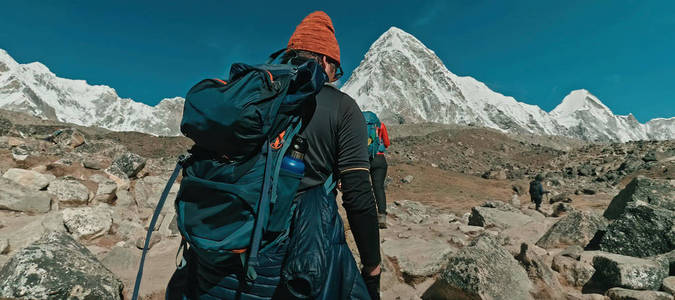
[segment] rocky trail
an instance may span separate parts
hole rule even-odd
[[[381,231],[383,259],[382,299],[674,299],[675,281],[675,141],[593,144],[557,137],[529,137],[506,135],[490,129],[430,124],[393,126],[387,183],[388,209],[388,228]],[[117,132],[38,119],[21,114],[0,110],[0,298],[20,299],[63,298],[129,299],[149,218],[179,154],[192,144],[184,137],[157,137],[131,132]],[[163,289],[176,266],[176,254],[180,241],[171,204],[163,210],[147,258],[141,294],[144,299],[163,299]],[[539,172],[545,175],[545,188],[553,193],[539,212],[529,203],[528,182]],[[346,225],[347,238],[356,255],[351,233]],[[171,191],[174,198],[178,185]]]

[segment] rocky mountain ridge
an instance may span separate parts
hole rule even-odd
[[[596,97],[586,90],[573,90],[550,114],[535,105],[527,104],[493,91],[483,83],[469,76],[459,76],[448,70],[438,56],[415,37],[394,26],[375,41],[342,89],[357,100],[362,109],[375,111],[390,123],[413,123],[430,122],[488,127],[504,132],[526,135],[557,135],[589,141],[622,142],[637,140],[666,140],[675,138],[675,117],[654,119],[643,125],[631,115],[625,116],[616,115]],[[113,88],[101,85],[91,86],[86,81],[59,78],[40,62],[19,65],[6,51],[0,49],[0,108],[29,113],[44,119],[56,120],[86,126],[97,126],[116,131],[135,131],[164,136],[180,135],[179,125],[184,101],[181,97],[164,99],[154,107],[129,99],[119,97]]]
[[[675,138],[675,117],[667,119],[655,119],[642,125],[632,116],[617,116],[596,97],[586,90],[575,90],[565,97],[560,105],[548,114],[537,106],[521,102],[493,91],[483,83],[471,77],[458,76],[448,70],[438,56],[415,37],[396,27],[392,27],[375,41],[342,89],[356,99],[363,110],[371,110],[380,114],[387,120],[395,122],[434,122],[448,124],[474,125],[492,128],[505,132],[566,136],[591,141],[667,140]]]
[[[19,64],[5,51],[0,48],[0,108],[14,111],[28,113],[46,119],[72,123],[85,126],[97,126],[116,131],[135,131],[148,133],[156,135],[173,136],[180,134],[179,125],[183,107],[184,99],[179,97],[165,99],[155,106],[151,106],[129,99],[119,97],[114,89],[103,85],[89,85],[85,80],[75,80],[60,78],[53,73],[44,65],[38,62],[26,64]]]

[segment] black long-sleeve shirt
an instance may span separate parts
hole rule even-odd
[[[323,183],[331,174],[342,180],[343,204],[347,213],[347,217],[364,266],[374,266],[380,264],[379,231],[377,220],[377,212],[369,178],[369,163],[367,145],[368,136],[364,118],[356,102],[350,96],[329,85],[325,85],[317,96],[314,105],[309,106],[304,120],[308,122],[301,135],[307,139],[308,149],[305,155],[305,175],[300,186],[301,191],[305,190]]]

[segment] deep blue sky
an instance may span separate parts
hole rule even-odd
[[[295,27],[305,15],[315,10],[324,10],[332,17],[341,47],[345,79],[359,63],[372,42],[391,26],[396,26],[414,35],[435,52],[453,73],[476,77],[494,90],[550,111],[573,89],[587,88],[618,114],[634,113],[641,122],[657,117],[675,117],[675,1],[409,1],[219,1],[1,1],[0,10],[5,12],[0,19],[0,46],[21,63],[41,61],[60,77],[86,80],[91,84],[104,84],[115,88],[120,96],[154,105],[164,98],[184,95],[191,85],[203,78],[226,75],[231,62],[259,63],[270,53],[285,46]]]

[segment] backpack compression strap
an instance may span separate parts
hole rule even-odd
[[[276,199],[277,181],[282,160],[285,153],[291,145],[293,138],[300,130],[302,126],[302,120],[298,117],[293,118],[285,136],[285,142],[279,153],[276,163],[274,163],[271,152],[270,141],[267,141],[264,146],[264,150],[267,154],[265,168],[264,172],[263,187],[260,200],[258,204],[258,212],[256,217],[249,255],[244,265],[244,270],[247,280],[252,281],[257,277],[254,268],[258,266],[258,253],[261,244],[264,224],[268,223],[268,219],[263,219],[269,215],[268,211],[270,204],[275,202]]]
[[[183,163],[189,158],[189,155],[181,155],[178,159],[176,166],[163,191],[152,218],[149,226],[140,262],[139,268],[136,279],[133,293],[132,300],[137,300],[139,292],[142,276],[145,258],[148,250],[151,237],[153,231],[162,208],[172,186],[178,176],[179,172],[182,168]]]
[[[258,204],[258,209],[254,226],[249,255],[244,265],[244,273],[245,271],[247,281],[253,281],[257,278],[254,268],[258,266],[258,252],[262,238],[263,224],[268,221],[264,218],[268,213],[270,201],[270,194],[272,179],[271,173],[273,173],[272,166],[273,159],[271,158],[272,154],[272,149],[270,145],[271,142],[268,138],[263,147],[266,158],[262,190],[261,197]]]

